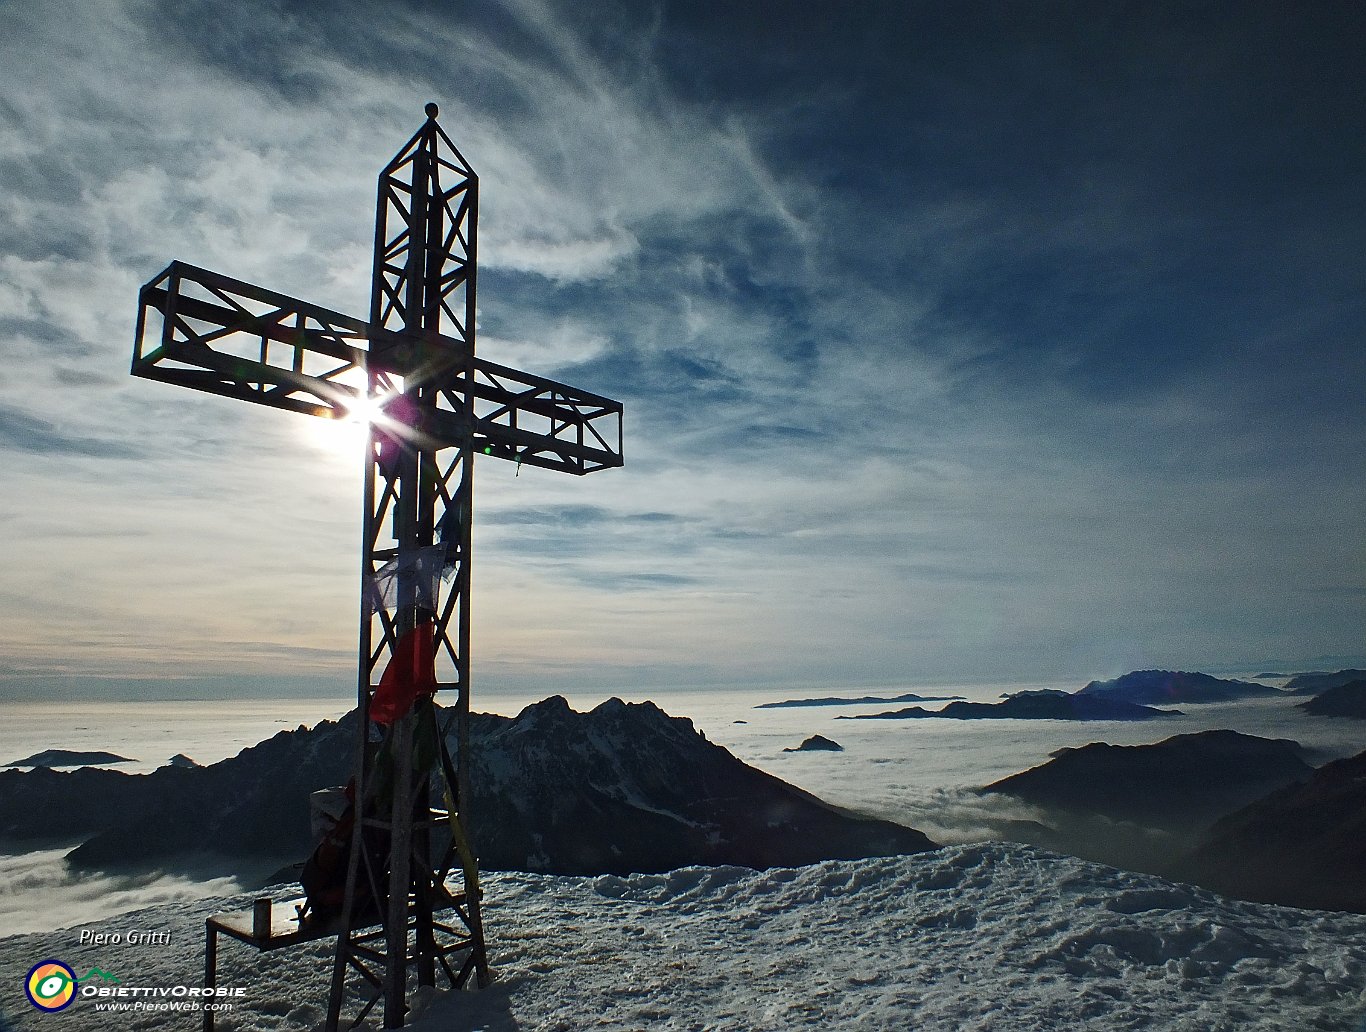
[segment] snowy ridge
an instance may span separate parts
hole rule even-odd
[[[1207,891],[1012,844],[991,843],[898,857],[840,861],[758,872],[738,867],[692,867],[655,875],[563,877],[523,873],[490,874],[486,881],[486,915],[497,982],[479,993],[415,994],[416,1029],[432,1032],[607,1029],[915,1029],[919,1032],[1014,1029],[1335,1030],[1353,1032],[1366,1016],[1366,916],[1297,910],[1227,900]],[[174,950],[122,953],[75,946],[75,931],[0,939],[0,981],[13,986],[35,960],[54,955],[83,970],[96,963],[139,981],[197,978],[205,913],[247,903],[246,898],[148,910],[120,921],[173,929]],[[223,1026],[241,1032],[312,1029],[321,1023],[328,954],[325,943],[264,956],[238,946],[223,950],[220,981],[248,986],[245,1005]],[[184,1018],[148,1014],[137,1023],[111,1024],[80,1000],[64,1013],[36,1016],[22,1027],[51,1030],[166,1029],[190,1027]]]

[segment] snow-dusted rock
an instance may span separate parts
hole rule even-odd
[[[572,873],[659,871],[699,862],[764,867],[805,863],[821,859],[909,853],[934,847],[921,833],[887,822],[857,818],[829,806],[809,794],[744,763],[697,732],[689,719],[669,716],[652,703],[628,704],[613,698],[587,713],[577,713],[557,696],[529,707],[515,718],[484,717],[471,756],[472,783],[475,787],[474,835],[481,858],[492,867]]]

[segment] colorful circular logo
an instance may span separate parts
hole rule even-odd
[[[26,995],[35,1008],[44,1011],[58,1011],[64,1009],[74,1000],[78,986],[74,971],[60,960],[48,959],[34,966],[28,974],[25,985]]]

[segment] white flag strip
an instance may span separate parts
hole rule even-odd
[[[372,579],[376,599],[388,609],[395,609],[399,602],[400,584],[410,580],[414,584],[415,596],[413,601],[420,607],[437,612],[440,595],[440,584],[454,573],[455,565],[447,562],[447,545],[438,544],[407,553],[385,563],[374,575]]]

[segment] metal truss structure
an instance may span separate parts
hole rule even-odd
[[[470,575],[474,459],[480,454],[579,475],[622,465],[622,405],[603,397],[475,357],[478,177],[436,121],[437,106],[429,103],[426,122],[379,175],[370,319],[363,321],[178,261],[140,289],[132,374],[277,408],[333,419],[371,409],[364,478],[356,798],[345,907],[335,955],[327,1028],[337,1030],[348,1000],[361,1006],[357,1022],[382,998],[385,1028],[403,1026],[409,968],[421,984],[433,984],[439,967],[455,987],[488,981],[476,862],[469,849]],[[437,690],[454,694],[452,728],[439,729],[429,701],[380,728],[370,717],[378,681],[410,633],[431,626]],[[414,755],[438,756],[441,776],[433,779]],[[444,747],[450,729],[457,740],[454,761]],[[359,993],[348,987],[348,975],[360,975]]]

